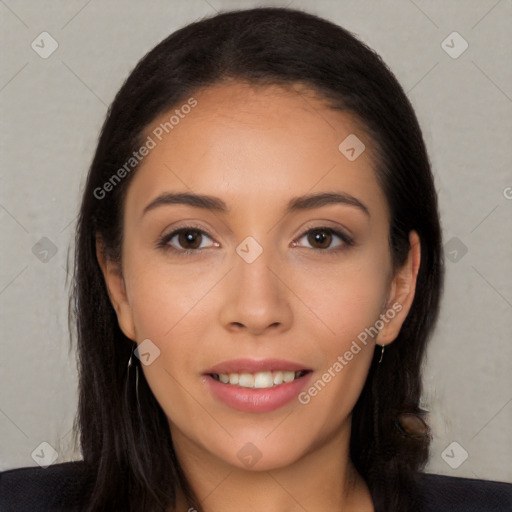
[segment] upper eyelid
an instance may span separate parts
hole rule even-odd
[[[167,234],[163,235],[160,239],[161,241],[165,241],[167,242],[183,231],[196,231],[202,234],[200,235],[205,235],[213,241],[214,239],[207,231],[202,228],[190,225],[179,227],[174,229]]]
[[[331,231],[334,236],[338,237],[342,241],[342,245],[353,245],[354,241],[353,236],[343,232],[343,230],[341,229],[328,226],[317,226],[313,227],[309,227],[304,229],[301,233],[295,240],[299,240],[305,236],[309,233],[316,230],[324,230]],[[330,249],[324,249],[324,251],[328,251]],[[335,248],[331,249],[334,250]]]
[[[302,236],[310,230],[322,228],[345,232],[349,237],[353,237],[352,230],[340,223],[335,221],[325,219],[318,219],[316,220],[308,221],[301,230],[299,235],[295,236]],[[182,226],[174,227],[168,234],[174,234],[178,231],[185,229],[191,229],[199,231],[211,237],[210,232],[209,234],[208,229],[198,224],[196,225],[193,220],[192,220]],[[330,226],[331,223],[337,226]],[[168,236],[167,234],[162,236]]]
[[[313,221],[309,222],[302,228],[299,236],[302,236],[308,232],[312,230],[321,229],[328,229],[336,232],[336,231],[340,232],[350,238],[353,238],[353,234],[352,231],[344,226],[336,222],[337,226],[331,226],[327,224],[335,222],[331,221],[324,221],[321,220],[317,221]],[[313,224],[318,222],[321,224]]]

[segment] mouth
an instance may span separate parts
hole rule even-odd
[[[203,375],[203,383],[213,398],[239,411],[254,413],[264,413],[273,411],[293,402],[301,391],[307,386],[312,377],[313,370],[301,363],[280,359],[266,359],[240,358],[220,363],[208,369]]]
[[[227,385],[245,388],[263,389],[276,387],[285,384],[290,383],[303,377],[312,371],[304,369],[296,371],[292,370],[264,371],[259,371],[254,373],[244,372],[216,373],[208,373],[208,375],[217,381]]]

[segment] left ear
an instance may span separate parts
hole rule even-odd
[[[382,311],[381,318],[383,318],[384,327],[380,330],[375,339],[378,345],[387,345],[394,341],[398,335],[403,324],[410,310],[415,294],[417,278],[421,257],[421,248],[419,236],[415,231],[411,231],[409,235],[410,248],[406,262],[401,268],[397,270],[391,282],[385,309]]]

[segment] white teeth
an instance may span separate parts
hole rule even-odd
[[[278,385],[283,383],[283,372],[281,371],[275,371],[274,374],[273,381],[274,385]]]
[[[295,372],[291,371],[286,371],[284,372],[283,373],[283,381],[286,383],[291,382],[294,380],[295,376]]]
[[[254,388],[261,389],[268,388],[282,384],[291,382],[303,375],[302,371],[265,371],[261,372],[257,372],[253,374],[249,373],[222,373],[218,374],[218,380],[223,383],[227,384],[236,385],[247,388]]]
[[[257,388],[268,388],[273,386],[273,379],[272,372],[268,371],[269,372],[260,372],[255,374],[254,379],[254,387]]]
[[[242,373],[241,375],[240,373],[238,385],[242,387],[250,388],[254,387],[254,383],[255,379],[253,374],[248,373]]]

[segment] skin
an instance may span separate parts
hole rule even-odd
[[[351,115],[331,109],[310,91],[298,87],[258,86],[234,82],[206,88],[193,95],[199,104],[145,157],[129,186],[125,204],[121,266],[104,258],[100,239],[97,253],[122,332],[138,343],[148,338],[160,349],[160,356],[142,369],[150,387],[167,416],[176,454],[206,512],[277,510],[281,511],[374,510],[368,490],[348,456],[351,413],[365,381],[376,343],[383,346],[395,340],[413,300],[420,257],[418,236],[410,233],[411,251],[403,268],[394,271],[388,243],[390,210],[375,177],[371,141]],[[313,383],[349,348],[359,333],[373,324],[396,302],[403,308],[306,406],[294,400],[276,410],[264,413],[239,412],[214,398],[205,387],[203,373],[213,365],[234,358],[282,358],[302,363],[313,370]],[[180,204],[159,206],[143,214],[144,208],[162,192],[192,192],[220,197],[231,211],[222,213]],[[284,214],[290,198],[322,191],[350,193],[368,208],[368,215],[353,205],[335,204]],[[156,246],[160,237],[192,222],[208,233],[194,253],[179,255],[188,246],[176,236],[164,248]],[[350,161],[337,149],[341,141],[354,132],[367,148],[355,161]],[[322,245],[306,230],[326,226],[351,234],[355,245],[347,245],[334,234]],[[248,235],[255,238],[264,251],[253,263],[247,263],[235,250]],[[249,469],[236,454],[248,441],[256,446],[262,458]],[[155,121],[145,135],[169,117],[168,113]],[[188,504],[180,497],[177,510],[188,510]]]

